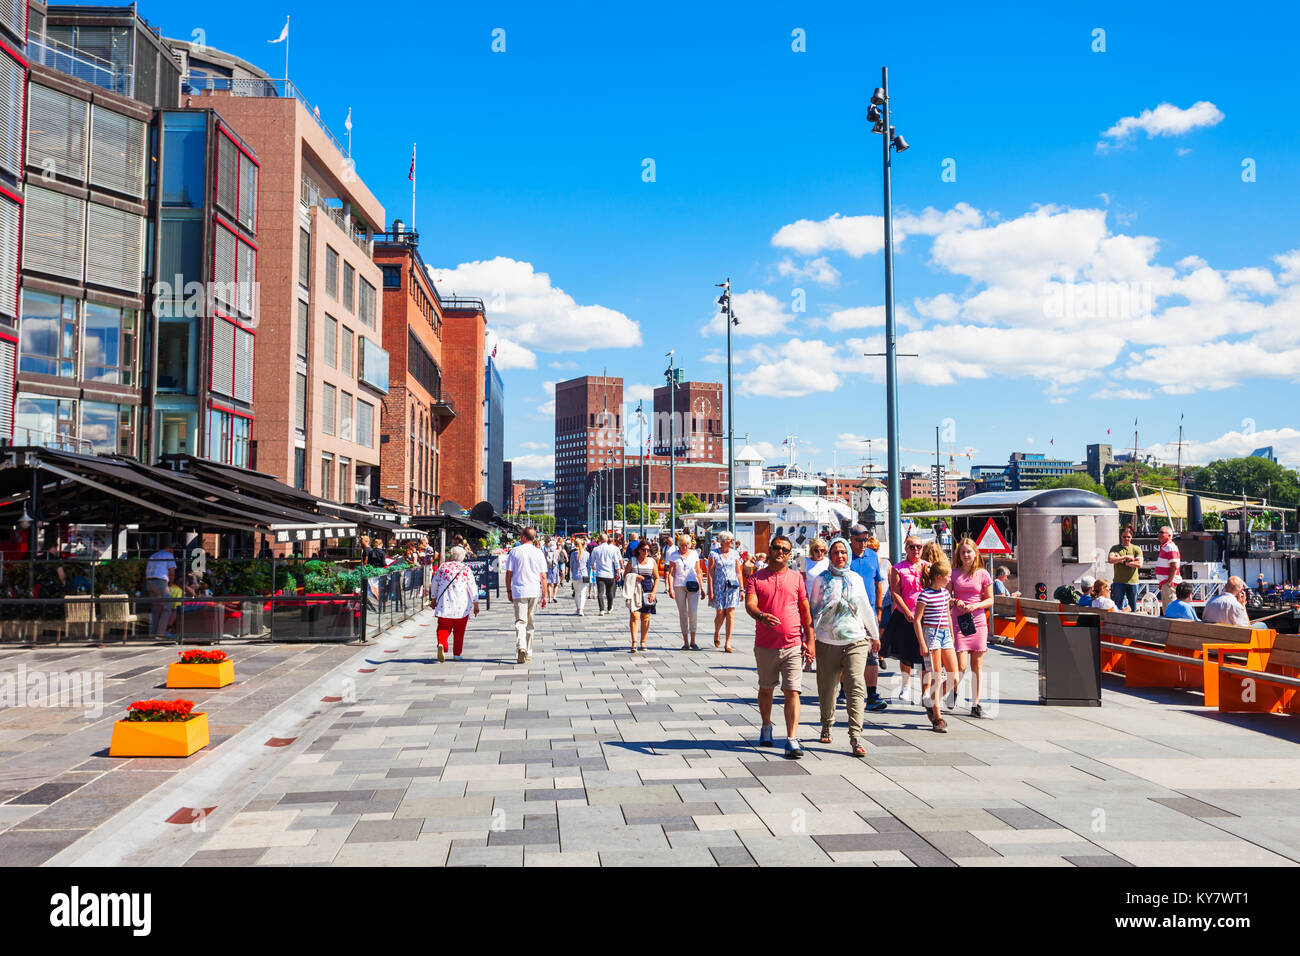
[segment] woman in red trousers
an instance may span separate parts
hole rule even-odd
[[[462,659],[464,637],[471,609],[474,615],[479,614],[478,588],[471,569],[464,562],[467,553],[464,548],[457,546],[448,550],[446,561],[439,565],[431,580],[431,594],[437,617],[438,662],[443,662],[448,648],[448,637],[454,635],[454,659],[458,661]]]

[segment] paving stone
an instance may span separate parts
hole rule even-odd
[[[348,843],[369,843],[414,841],[421,833],[422,820],[405,820],[385,821],[360,821],[354,826],[347,839]]]

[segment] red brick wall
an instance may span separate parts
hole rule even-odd
[[[440,484],[443,503],[451,499],[467,509],[484,499],[486,492],[484,448],[485,444],[484,381],[486,320],[482,313],[455,312],[443,315],[443,336],[442,343],[444,396],[454,401],[456,416],[442,433],[440,447]]]

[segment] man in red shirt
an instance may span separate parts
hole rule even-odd
[[[1180,552],[1173,540],[1173,532],[1171,526],[1162,526],[1158,532],[1159,546],[1158,558],[1154,569],[1156,582],[1159,588],[1159,593],[1162,610],[1168,606],[1175,596],[1174,589],[1182,580],[1180,573]]]
[[[766,567],[746,578],[746,611],[756,622],[755,653],[759,682],[758,702],[762,722],[760,746],[773,746],[773,735],[771,719],[775,689],[779,682],[782,689],[787,736],[785,756],[794,759],[802,758],[803,752],[797,739],[802,670],[805,662],[814,660],[815,648],[810,611],[802,574],[787,567],[793,544],[785,535],[777,535],[769,544]]]

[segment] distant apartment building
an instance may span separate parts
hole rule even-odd
[[[25,175],[25,122],[29,60],[23,52],[28,41],[28,10],[13,3],[0,6],[0,443],[13,440],[18,345],[20,332],[19,279]]]
[[[902,499],[915,498],[927,499],[940,504],[955,504],[959,499],[963,487],[969,479],[962,475],[949,472],[944,477],[944,486],[941,495],[936,498],[934,472],[905,472],[900,479],[900,492]]]
[[[375,236],[374,257],[383,274],[384,345],[390,356],[390,387],[381,418],[381,497],[397,501],[411,514],[437,514],[441,503],[440,472],[442,433],[458,412],[443,388],[443,323],[436,294],[418,250],[418,234],[406,228],[400,219],[394,221],[391,231]]]
[[[487,465],[484,442],[486,415],[485,382],[486,348],[486,315],[483,302],[480,298],[440,296],[437,302],[443,324],[444,388],[455,401],[456,415],[446,426],[441,439],[441,492],[443,501],[454,501],[467,509],[485,499],[487,491]]]
[[[977,493],[1001,491],[1008,490],[1007,465],[986,466],[972,465],[970,476],[977,488]]]
[[[524,491],[524,511],[530,514],[547,514],[554,515],[556,507],[556,482],[547,480],[541,480],[533,482],[527,482]]]
[[[504,420],[504,388],[503,381],[493,358],[489,355],[484,370],[484,455],[486,474],[485,498],[498,513],[505,508],[505,489],[503,464]]]
[[[1044,453],[1031,453],[1017,452],[1011,454],[1007,467],[1007,488],[1014,491],[1033,490],[1041,480],[1073,474],[1073,464],[1070,460],[1048,459]]]
[[[236,58],[177,42],[187,68],[181,84],[194,105],[212,106],[236,127],[261,160],[258,265],[263,320],[257,330],[257,414],[251,433],[257,469],[325,499],[362,503],[380,497],[380,415],[389,390],[389,353],[383,348],[382,271],[373,258],[373,235],[386,218],[383,208],[362,181],[340,143],[290,84],[261,77],[213,81],[212,76]]]
[[[583,376],[559,383],[555,387],[555,514],[558,521],[567,521],[571,527],[585,525],[587,518],[587,499],[593,474],[601,470],[623,465],[623,457],[618,436],[623,426],[623,380],[617,377]]]

